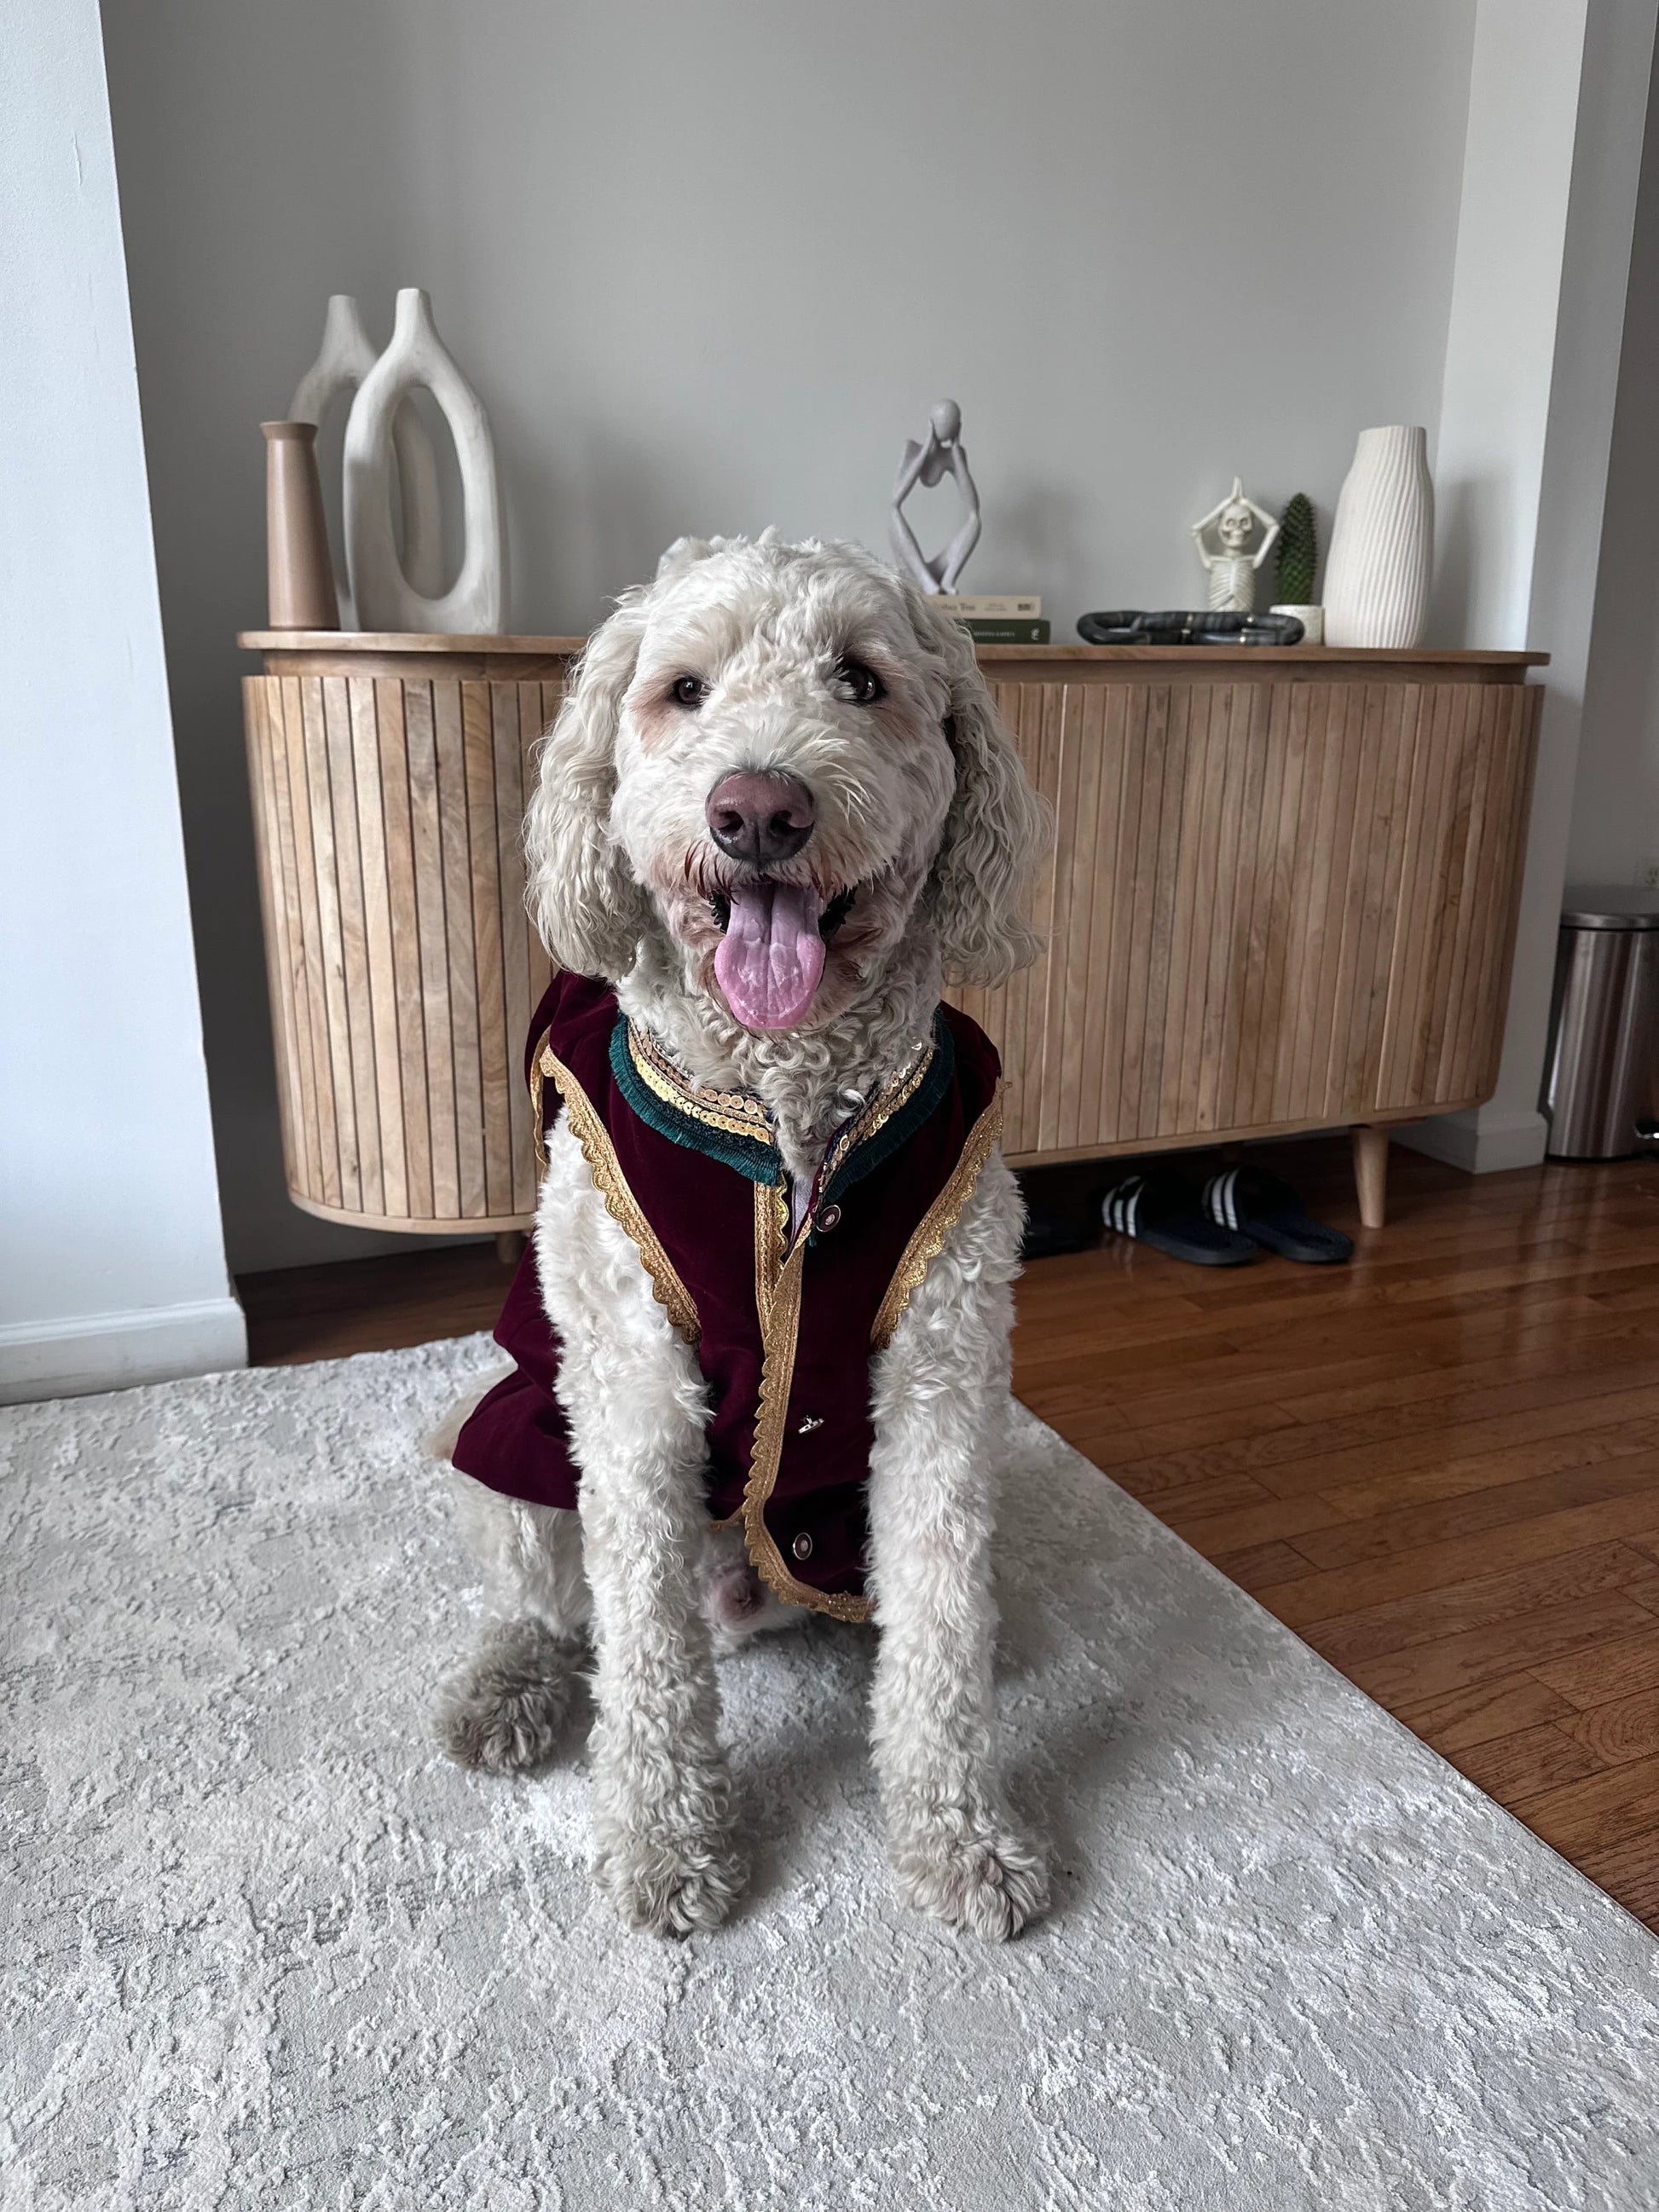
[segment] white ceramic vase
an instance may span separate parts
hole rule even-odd
[[[393,339],[360,386],[347,425],[344,456],[345,548],[360,628],[370,630],[495,635],[503,629],[507,590],[505,541],[493,443],[484,408],[437,337],[426,292],[414,288],[398,291]],[[392,501],[393,426],[399,409],[412,391],[427,389],[447,421],[454,442],[463,498],[463,554],[455,584],[441,598],[421,591],[402,568],[395,539]]]
[[[437,592],[442,580],[441,514],[437,470],[430,440],[415,407],[405,403],[393,417],[392,435],[403,522],[403,567],[410,580],[422,593]],[[339,398],[354,397],[380,357],[363,323],[356,298],[337,294],[329,297],[319,353],[296,387],[288,419],[320,426],[330,407]],[[348,631],[359,627],[352,592],[343,569],[336,584],[340,628]]]
[[[1421,426],[1390,426],[1364,429],[1358,436],[1354,460],[1339,496],[1327,565],[1323,599],[1328,646],[1409,649],[1420,644],[1427,611],[1433,538],[1433,492],[1426,460],[1426,432]]]

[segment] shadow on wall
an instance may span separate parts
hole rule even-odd
[[[1652,106],[1637,210],[1592,639],[1589,654],[1568,866],[1569,879],[1631,884],[1659,860],[1659,629],[1654,619],[1659,596],[1659,413],[1652,397],[1659,356],[1659,133]]]
[[[1478,503],[1475,487],[1467,480],[1447,486],[1436,483],[1437,539],[1428,635],[1433,643],[1462,643],[1469,633],[1477,546],[1476,516]]]

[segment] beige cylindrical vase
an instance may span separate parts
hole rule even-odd
[[[1423,427],[1397,425],[1368,428],[1359,434],[1353,463],[1341,489],[1333,529],[1324,590],[1325,641],[1332,647],[1411,649],[1420,644],[1427,613],[1433,538],[1433,492],[1426,460],[1426,434]]]
[[[339,627],[338,603],[331,565],[315,448],[317,425],[306,421],[267,422],[260,425],[266,441],[266,477],[269,625],[272,629],[333,630]]]

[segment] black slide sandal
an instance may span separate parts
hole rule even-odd
[[[1109,1187],[1102,1200],[1102,1218],[1107,1229],[1191,1264],[1228,1267],[1253,1261],[1258,1255],[1253,1240],[1219,1224],[1206,1213],[1191,1188],[1178,1176],[1167,1170],[1132,1173]]]
[[[1279,1256],[1306,1264],[1330,1264],[1348,1261],[1354,1249],[1352,1240],[1344,1233],[1312,1220],[1293,1188],[1281,1178],[1257,1168],[1238,1167],[1208,1178],[1202,1193],[1205,1212],[1216,1224],[1242,1234]]]

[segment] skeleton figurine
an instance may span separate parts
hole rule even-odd
[[[954,592],[962,571],[978,539],[981,528],[978,495],[960,440],[961,416],[957,402],[946,399],[933,407],[927,441],[908,441],[890,510],[890,538],[897,562],[929,595]],[[965,507],[964,519],[945,550],[931,560],[925,558],[902,513],[903,502],[918,483],[929,488],[938,485],[948,473],[954,479]]]
[[[1230,495],[1192,528],[1194,540],[1208,574],[1208,605],[1210,609],[1251,612],[1255,608],[1256,575],[1279,534],[1280,526],[1267,512],[1243,495],[1241,480],[1236,476]],[[1266,526],[1266,534],[1254,555],[1248,550],[1257,521]],[[1205,532],[1213,526],[1219,549],[1214,551],[1206,544]]]

